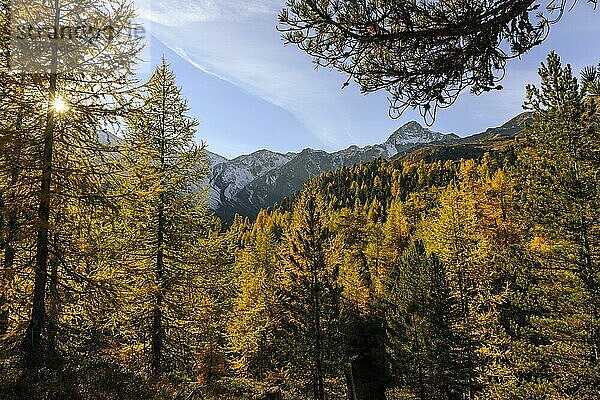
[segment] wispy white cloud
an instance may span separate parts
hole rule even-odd
[[[276,28],[278,10],[284,6],[284,0],[136,0],[144,23],[161,42],[199,69],[231,83],[254,95],[288,111],[322,141],[324,147],[337,150],[351,143],[366,144],[380,140],[394,127],[409,119],[419,119],[418,113],[409,111],[400,121],[390,121],[387,117],[387,104],[384,92],[365,98],[358,95],[355,86],[343,91],[339,90],[344,78],[336,73],[325,71],[315,72],[308,57],[292,46],[284,47]],[[500,124],[521,110],[525,83],[536,82],[536,69],[550,49],[556,49],[567,60],[587,64],[596,62],[599,47],[597,16],[582,5],[581,9],[566,14],[563,20],[555,27],[548,41],[519,60],[509,61],[507,77],[503,83],[505,90],[474,97],[465,92],[451,109],[440,111],[434,129],[445,132],[471,133],[483,130],[491,125]],[[256,118],[270,118],[262,114]]]
[[[340,144],[348,141],[351,123],[348,109],[340,99],[341,77],[333,80],[331,74],[316,72],[307,57],[294,48],[284,46],[275,28],[277,12],[283,5],[283,0],[243,1],[237,0],[222,1],[197,0],[190,2],[177,1],[171,2],[155,2],[145,9],[140,6],[140,12],[145,24],[150,25],[152,34],[162,42],[196,67],[240,87],[256,96],[290,112],[329,148],[339,148]]]
[[[265,14],[275,12],[282,6],[282,1],[278,0],[254,0],[250,1],[242,0],[187,0],[137,0],[136,3],[141,17],[168,26],[177,26],[182,23],[217,21],[231,21],[242,20],[254,17],[261,14]]]

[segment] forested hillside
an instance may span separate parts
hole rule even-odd
[[[261,209],[270,207],[299,191],[309,178],[347,166],[369,162],[380,158],[387,159],[404,155],[423,147],[436,144],[441,146],[457,142],[459,138],[455,135],[435,132],[423,127],[416,120],[405,124],[396,130],[385,143],[372,145],[360,148],[354,145],[342,150],[330,153],[321,150],[305,149],[298,153],[281,154],[267,150],[260,150],[248,155],[243,155],[231,160],[227,160],[215,154],[208,153],[210,159],[209,184],[209,204],[218,216],[228,223],[232,221],[236,213],[254,219]],[[524,126],[520,124],[516,131]]]
[[[283,204],[260,212],[254,221],[238,216],[227,226],[209,209],[208,164],[205,144],[194,141],[198,125],[165,58],[145,82],[137,82],[134,72],[141,41],[105,35],[37,48],[11,46],[11,21],[28,22],[39,13],[43,21],[52,21],[54,33],[90,14],[115,24],[134,18],[133,4],[121,0],[43,3],[20,8],[0,0],[0,399],[125,399],[387,400],[406,399],[563,399],[600,399],[600,67],[586,67],[580,79],[552,52],[539,70],[541,85],[526,88],[527,127],[516,139],[486,138],[499,146],[458,144],[454,147],[430,148],[400,159],[374,161],[338,169],[313,178]],[[402,78],[382,87],[393,92],[392,110],[409,105],[429,110],[451,103],[469,83],[481,92],[491,88],[505,60],[499,53],[483,53],[479,71],[475,52],[493,51],[507,39],[516,57],[535,45],[546,25],[532,26],[528,15],[532,0],[496,9],[503,18],[486,23],[486,31],[465,50],[461,34],[445,39],[438,29],[428,40],[438,47],[446,41],[469,55],[467,64],[455,57],[449,65],[440,65],[435,77],[459,77],[455,83],[422,81],[414,59],[398,71],[415,97],[404,98]],[[346,28],[312,2],[309,8],[294,0],[280,18],[292,26],[285,37],[319,57],[345,48],[335,30],[311,39],[312,29]],[[390,55],[384,51],[360,50],[367,36],[388,45],[390,38],[372,24],[347,37],[357,40],[351,65],[337,58],[333,66],[359,78],[365,89],[374,90],[390,77],[374,68]],[[459,11],[455,25],[462,28],[476,11],[470,2],[405,2],[408,21],[421,24],[428,11],[444,26],[446,6]],[[320,6],[347,13],[397,4],[393,2],[358,2],[352,9],[324,0]],[[41,53],[15,68],[15,58],[35,49]],[[476,69],[479,74],[466,83],[462,80]]]
[[[261,213],[254,225],[237,221],[245,228],[235,266],[240,278],[231,327],[236,371],[259,385],[276,383],[286,398],[437,399],[465,398],[492,399],[591,399],[600,396],[597,351],[599,345],[598,296],[599,150],[597,84],[586,81],[581,87],[568,68],[563,67],[555,54],[541,70],[542,88],[529,87],[527,107],[534,111],[532,124],[511,148],[475,159],[443,162],[377,161],[328,173],[312,181],[290,203],[268,213]]]
[[[198,193],[197,185],[206,175],[203,149],[191,140],[197,122],[186,116],[186,104],[165,61],[135,95],[135,102],[122,113],[126,127],[115,141],[89,131],[95,120],[71,102],[71,110],[54,113],[56,141],[52,164],[49,204],[36,188],[48,179],[36,158],[42,145],[32,129],[40,113],[32,103],[11,103],[3,111],[0,252],[3,267],[1,296],[0,399],[91,399],[207,398],[305,399],[591,399],[600,397],[599,330],[600,138],[597,71],[589,69],[580,83],[553,53],[540,71],[541,87],[529,87],[526,107],[533,112],[531,124],[513,144],[470,159],[427,162],[422,159],[379,160],[329,172],[309,181],[303,190],[283,205],[261,212],[254,223],[238,216],[226,230],[207,208],[207,191]],[[5,87],[17,96],[34,95],[28,82],[14,82]],[[40,257],[47,257],[47,269],[41,268]]]

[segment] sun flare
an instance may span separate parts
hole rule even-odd
[[[53,103],[53,107],[56,112],[61,113],[67,111],[69,107],[68,106],[61,97],[57,96],[54,101]]]

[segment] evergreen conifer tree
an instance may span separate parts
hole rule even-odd
[[[309,182],[294,207],[292,222],[286,233],[283,252],[283,264],[280,275],[281,288],[278,292],[278,304],[280,315],[280,339],[290,378],[289,382],[291,392],[300,394],[305,399],[307,395],[316,400],[323,400],[327,397],[339,395],[342,388],[340,381],[343,376],[343,349],[341,348],[340,325],[342,289],[338,283],[339,265],[339,257],[333,244],[333,239],[326,224],[325,206],[322,196],[313,182]]]
[[[394,391],[397,399],[404,395],[422,400],[434,398],[445,399],[459,398],[460,390],[456,375],[459,367],[454,349],[456,345],[452,327],[456,315],[453,310],[452,298],[444,267],[435,255],[428,256],[422,241],[415,241],[404,257],[394,264],[386,283],[386,311],[388,330],[388,354],[391,361],[396,387]]]
[[[555,396],[584,399],[597,397],[600,378],[598,363],[600,344],[600,235],[600,203],[599,188],[600,154],[599,115],[597,98],[587,90],[594,87],[593,78],[581,85],[573,74],[570,65],[562,66],[559,56],[552,52],[539,70],[541,87],[528,86],[526,107],[533,111],[533,124],[526,129],[525,136],[518,149],[518,176],[522,192],[521,202],[533,236],[530,248],[537,258],[538,266],[532,271],[529,304],[533,304],[528,339],[530,352],[526,352],[542,383],[536,390],[552,390]],[[525,388],[533,383],[523,378]]]

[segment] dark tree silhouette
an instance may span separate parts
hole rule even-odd
[[[552,0],[546,1],[524,0],[428,0],[412,1],[383,0],[288,0],[279,17],[284,40],[290,44],[294,44],[311,56],[318,66],[334,68],[348,75],[344,88],[354,79],[364,93],[386,90],[389,94],[390,117],[399,117],[408,107],[417,108],[428,122],[433,122],[437,108],[451,106],[462,91],[469,87],[474,94],[502,88],[499,84],[503,77],[507,60],[520,56],[544,41],[549,32],[550,25],[559,20],[565,10],[572,8],[578,0]],[[588,0],[595,8],[596,0]]]

